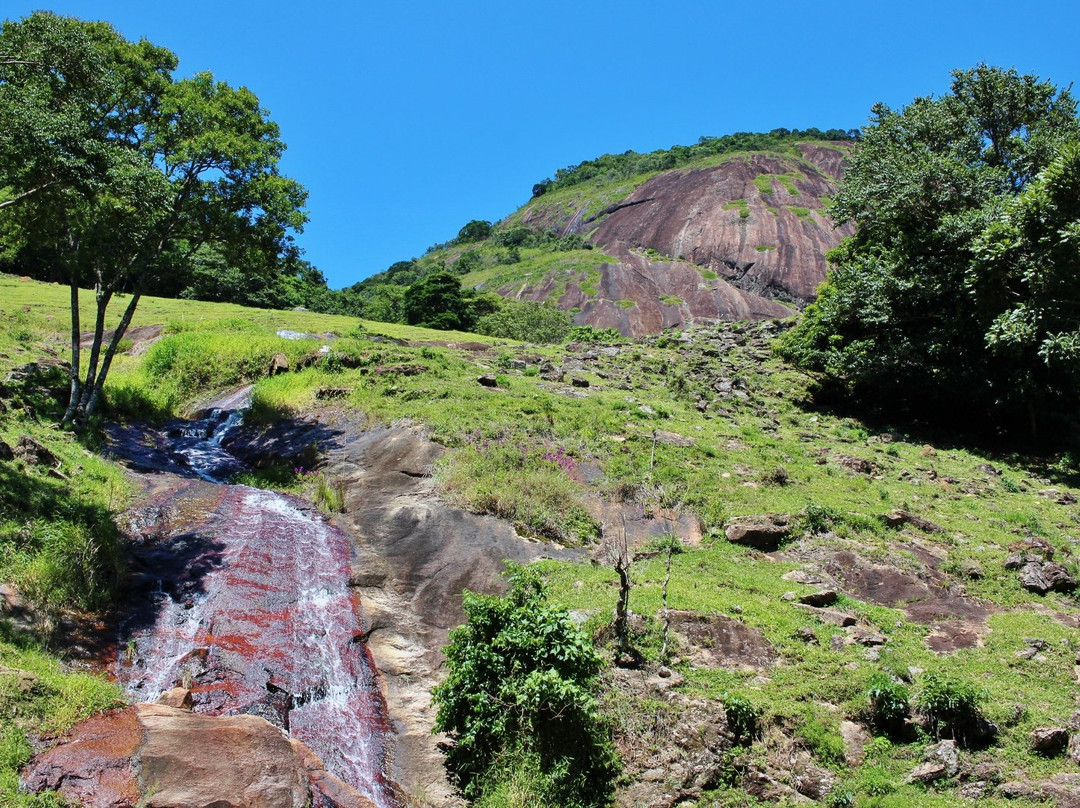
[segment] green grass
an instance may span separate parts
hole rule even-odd
[[[515,292],[523,286],[543,284],[549,277],[554,277],[554,287],[548,298],[557,302],[565,293],[568,283],[572,280],[577,282],[584,291],[591,288],[593,295],[600,276],[600,267],[607,263],[617,263],[615,259],[598,250],[578,250],[555,252],[532,248],[524,248],[520,250],[522,260],[515,264],[490,266],[467,274],[461,278],[463,286],[484,291],[511,290]]]
[[[661,297],[661,301],[664,305],[675,306],[682,305],[685,301],[680,297],[673,295],[666,295]]]
[[[757,245],[754,249],[758,252],[763,252],[774,251],[777,249],[776,245]]]
[[[750,215],[749,205],[747,200],[739,198],[726,204],[722,207],[722,210],[737,210],[741,219],[747,219]]]

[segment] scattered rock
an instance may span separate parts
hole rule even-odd
[[[484,387],[494,388],[498,386],[498,381],[494,375],[486,374],[477,378],[477,382]]]
[[[656,430],[655,435],[657,442],[669,445],[686,448],[696,445],[694,439],[677,433],[664,430]]]
[[[824,623],[841,627],[848,627],[856,625],[857,619],[855,616],[833,609],[813,607],[796,604]]]
[[[796,638],[806,643],[815,645],[819,644],[819,639],[816,633],[812,628],[805,626],[798,628],[795,633]]]
[[[324,387],[316,390],[315,395],[316,399],[321,400],[333,400],[346,398],[351,394],[351,389],[346,387]]]
[[[1076,588],[1077,582],[1062,565],[1051,562],[1032,562],[1023,566],[1018,577],[1022,585],[1030,591],[1042,594],[1052,591],[1068,592]]]
[[[894,528],[898,528],[904,525],[910,525],[926,533],[941,533],[945,532],[944,528],[931,521],[917,515],[901,509],[897,509],[890,512],[883,517],[887,525]]]
[[[848,455],[840,454],[835,457],[837,463],[842,466],[858,473],[870,475],[874,473],[877,469],[876,464],[869,460]]]
[[[857,632],[853,637],[853,641],[858,644],[866,646],[881,646],[888,642],[887,638],[883,635],[871,632]]]
[[[960,562],[959,571],[962,576],[970,580],[981,580],[984,576],[984,572],[980,564],[975,559],[965,559]]]
[[[268,371],[268,376],[273,376],[290,371],[290,364],[286,355],[282,353],[277,353],[272,357]]]
[[[694,612],[672,611],[670,615],[672,628],[690,650],[688,656],[697,663],[715,667],[729,667],[756,671],[770,668],[777,659],[776,651],[759,629],[748,626],[737,619],[722,615],[700,615]]]
[[[1056,489],[1043,489],[1038,492],[1039,495],[1053,500],[1058,504],[1065,505],[1072,504],[1076,504],[1077,500],[1076,496],[1069,492],[1063,492]]]
[[[1029,737],[1031,751],[1048,757],[1060,755],[1066,748],[1069,743],[1069,732],[1062,727],[1041,727],[1032,731]]]
[[[571,385],[574,387],[583,388],[587,388],[591,385],[588,380],[584,378],[576,376],[572,376],[570,379]]]
[[[775,551],[783,541],[791,535],[790,516],[770,514],[735,518],[727,527],[725,533],[727,540],[733,543],[768,552]]]
[[[59,460],[52,452],[28,435],[21,435],[14,450],[14,455],[29,465],[34,465],[54,467],[59,466]]]
[[[804,595],[799,598],[800,603],[813,607],[824,607],[833,605],[838,600],[838,594],[833,590],[820,590],[820,591]]]
[[[38,676],[31,672],[20,669],[10,668],[0,665],[0,678],[4,683],[5,690],[12,689],[23,695],[27,695],[33,692],[38,686],[40,681]]]
[[[156,703],[170,707],[191,711],[194,703],[190,689],[179,687],[174,687],[164,693],[158,698]]]
[[[1076,764],[1080,765],[1080,733],[1073,733],[1070,737],[1067,750],[1069,756]]]
[[[959,753],[955,741],[945,740],[927,749],[924,755],[924,762],[917,767],[909,776],[909,782],[931,783],[941,779],[955,776],[959,770]]]
[[[917,766],[908,776],[908,782],[917,782],[926,784],[931,783],[944,778],[948,777],[946,765],[939,761],[927,761]]]
[[[1002,784],[998,789],[999,795],[1005,799],[1022,799],[1033,798],[1037,796],[1037,791],[1034,787],[1027,783],[1018,781],[1011,781]]]
[[[10,461],[14,459],[14,452],[8,444],[1,439],[0,440],[0,461]]]
[[[840,722],[840,734],[844,744],[845,752],[845,760],[848,765],[853,767],[861,764],[863,760],[865,747],[871,742],[871,737],[860,725],[848,720]]]

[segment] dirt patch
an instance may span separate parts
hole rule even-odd
[[[963,622],[955,622],[936,625],[934,631],[926,639],[926,643],[931,650],[940,654],[949,653],[964,648],[976,647],[981,644],[980,632],[973,625]]]
[[[131,340],[132,346],[128,352],[133,355],[140,355],[163,336],[165,325],[158,324],[156,325],[135,326],[127,329],[124,334],[123,339]],[[80,348],[88,349],[93,345],[94,334],[90,332],[83,332],[80,336]],[[114,331],[110,330],[103,333],[103,345],[107,345],[112,338]]]

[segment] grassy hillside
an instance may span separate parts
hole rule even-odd
[[[681,551],[671,556],[645,543],[632,567],[631,609],[638,617],[635,643],[649,666],[665,662],[675,672],[664,691],[627,692],[613,675],[608,711],[627,764],[626,782],[675,789],[673,762],[657,763],[673,731],[699,712],[720,717],[740,704],[759,718],[760,732],[747,745],[724,743],[722,777],[684,804],[751,805],[772,799],[758,788],[766,778],[795,802],[797,757],[832,784],[819,800],[833,805],[934,806],[956,803],[960,782],[987,781],[981,804],[996,804],[997,782],[1037,783],[1077,766],[1066,756],[1032,752],[1031,730],[1066,723],[1075,710],[1080,605],[1073,594],[1030,592],[1004,564],[1016,547],[1048,553],[1075,577],[1079,528],[1077,455],[992,451],[952,436],[917,431],[906,424],[876,424],[805,406],[805,380],[771,353],[770,342],[784,324],[735,324],[613,345],[525,346],[415,329],[295,312],[263,312],[213,304],[148,300],[136,322],[169,325],[172,332],[141,356],[124,359],[109,390],[114,418],[143,410],[182,411],[213,388],[249,379],[255,382],[255,417],[269,422],[321,407],[321,391],[344,391],[334,402],[376,421],[415,421],[450,450],[436,471],[440,495],[467,508],[508,518],[522,532],[558,542],[604,545],[629,524],[679,534]],[[868,729],[869,689],[879,676],[932,704],[935,682],[975,696],[999,737],[985,749],[961,749],[962,772],[928,787],[906,781],[935,739],[922,727],[905,736],[876,731],[859,766],[847,764],[840,723],[851,720]],[[63,355],[65,289],[0,277],[0,373],[46,352]],[[545,564],[552,599],[576,612],[602,643],[608,642],[618,578],[601,554],[596,564]],[[722,649],[686,630],[673,635],[667,659],[660,658],[665,588],[667,608],[736,625],[760,640],[768,665],[709,662]],[[87,449],[51,429],[49,406],[25,402],[0,413],[0,436],[10,444],[27,430],[62,456],[61,468],[91,461]],[[740,516],[783,513],[791,530],[777,551],[755,550],[728,542],[725,531]],[[279,340],[273,331],[340,334],[329,360],[270,378],[260,363],[267,350],[298,357],[320,343]],[[854,629],[836,625],[833,614],[800,606],[797,599],[824,587],[814,579],[840,582],[835,610],[858,620]],[[114,513],[125,500],[101,501],[112,467],[95,459],[95,482],[59,481],[70,496],[94,497]],[[187,386],[176,386],[177,357],[201,350],[219,359],[209,373]],[[4,559],[20,541],[20,511],[5,499]],[[298,490],[309,484],[284,468],[250,481]],[[898,509],[926,521],[891,523],[883,517]],[[46,470],[20,469],[44,486]],[[450,344],[460,340],[486,344],[470,350]],[[477,383],[480,375],[494,376],[494,388]],[[59,513],[42,513],[41,521],[63,521]]]

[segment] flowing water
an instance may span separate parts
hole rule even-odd
[[[220,481],[241,466],[221,446],[221,437],[239,422],[239,410],[211,412],[207,419],[171,429],[163,447],[146,440],[114,440],[115,450],[147,468],[156,464],[145,455],[164,452],[168,457],[157,466],[180,467],[214,486],[196,483],[182,485],[161,500],[159,509],[187,507],[183,530],[150,537],[141,555],[148,587],[144,609],[136,609],[123,634],[123,651],[114,671],[132,698],[149,702],[174,685],[190,687],[197,712],[212,714],[252,713],[263,716],[315,750],[329,770],[384,808],[396,805],[393,786],[383,772],[387,726],[379,678],[365,646],[358,599],[349,586],[351,547],[349,540],[301,499]]]

